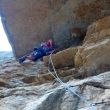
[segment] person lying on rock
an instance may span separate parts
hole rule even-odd
[[[35,47],[32,52],[28,55],[26,55],[18,59],[19,63],[23,63],[26,59],[28,59],[35,62],[36,61],[39,59],[40,59],[44,56],[47,56],[51,54],[54,49],[53,42],[51,39],[47,41],[48,42],[42,43],[39,47]]]

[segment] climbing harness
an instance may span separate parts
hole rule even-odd
[[[49,72],[56,80],[57,81],[62,85],[64,85],[62,86],[72,94],[76,96],[81,100],[87,104],[88,106],[89,104],[88,108],[90,109],[82,109],[85,110],[97,110],[95,104],[94,104],[89,101],[86,100],[88,99],[86,99],[82,96],[80,95],[76,92],[67,84],[62,81],[59,77],[57,73],[54,65],[52,59],[52,55],[54,51],[52,51],[49,57],[49,65],[51,63],[54,73],[53,73],[48,69]]]

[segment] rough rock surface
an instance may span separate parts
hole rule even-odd
[[[108,0],[22,0],[22,2],[19,0],[8,0],[0,0],[0,10],[2,18],[2,20],[10,42],[13,48],[14,52],[17,57],[21,56],[31,51],[34,46],[48,39],[49,38],[53,38],[60,49],[65,47],[65,48],[71,45],[75,45],[78,44],[78,38],[76,37],[84,37],[85,32],[89,24],[105,16],[110,15],[110,1]]]
[[[103,73],[97,76],[89,77],[85,79],[81,80],[77,79],[71,79],[71,76],[67,83],[73,91],[80,95],[83,98],[79,99],[76,95],[69,92],[65,89],[63,85],[57,84],[53,84],[53,81],[49,80],[48,82],[42,80],[43,83],[36,84],[36,80],[31,80],[31,83],[27,83],[22,80],[24,78],[28,76],[28,77],[32,77],[32,76],[36,77],[38,75],[43,75],[47,70],[42,63],[42,62],[33,63],[29,62],[25,62],[25,64],[21,65],[14,61],[9,61],[4,64],[0,65],[0,76],[1,80],[0,85],[0,110],[86,110],[90,110],[91,104],[95,104],[96,110],[109,110],[110,106],[110,72]],[[46,70],[42,72],[41,70]],[[1,84],[2,81],[2,86]]]
[[[16,56],[18,57],[28,52],[37,44],[48,39],[52,34],[52,37],[60,48],[79,44],[79,40],[84,40],[82,46],[74,47],[62,51],[52,55],[53,62],[56,68],[57,76],[51,67],[50,69],[43,64],[48,62],[48,57],[44,57],[44,62],[38,61],[33,63],[27,60],[21,65],[13,59],[0,64],[0,110],[109,110],[110,108],[110,16],[104,17],[105,16],[110,14],[110,0],[31,0],[22,0],[22,2],[19,0],[11,0],[10,2],[7,0],[0,0],[0,8],[5,17],[1,16],[4,24],[8,30],[9,39],[12,44],[15,51]],[[83,36],[88,25],[94,21],[95,22],[88,27],[87,32],[85,38]],[[56,79],[53,78],[52,74],[53,74],[58,78]],[[56,81],[58,81],[62,84],[60,84]],[[96,21],[98,18],[100,20]],[[99,18],[105,17],[102,19]]]
[[[77,51],[77,48],[71,47],[73,48],[69,48],[62,51],[58,52],[55,54],[51,55],[51,57],[53,61],[55,68],[62,68],[72,66],[74,66],[74,58]],[[50,56],[47,56],[43,58],[43,60],[45,64],[45,65],[49,65],[50,60]]]
[[[39,61],[36,63],[34,63],[27,61],[23,64],[21,65],[17,62],[13,60],[14,61],[9,61],[0,65],[0,87],[4,87],[11,88],[21,86],[27,86],[31,84],[36,85],[37,85],[49,82],[53,80],[54,79],[50,73],[48,72],[48,68],[44,66],[44,63]],[[63,78],[64,81],[68,81],[69,78],[77,77],[76,71],[75,68],[62,68],[64,69],[59,69],[57,70],[58,74],[61,78]],[[66,76],[71,76],[69,77],[65,78]]]
[[[88,38],[88,35],[90,35],[94,33],[99,32],[103,30],[108,29],[110,28],[110,16],[107,16],[102,19],[100,19],[92,24],[92,25],[89,26],[86,34]]]
[[[110,17],[106,17],[102,19],[101,19],[89,26],[87,33],[87,35],[85,37],[83,45],[80,47],[79,48],[77,54],[76,52],[75,61],[75,65],[78,67],[86,67],[88,71],[92,71],[94,75],[95,74],[98,74],[102,72],[104,72],[110,70],[110,57],[109,59],[110,53],[110,29],[109,27]]]

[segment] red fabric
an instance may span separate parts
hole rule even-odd
[[[46,44],[48,47],[52,47],[53,43],[51,39],[49,40],[48,40]]]

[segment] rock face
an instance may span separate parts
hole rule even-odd
[[[59,48],[60,49],[75,45],[82,43],[80,46],[74,47],[69,48],[52,55],[52,59],[56,69],[57,75],[52,69],[45,66],[44,63],[47,64],[49,63],[49,57],[44,57],[44,62],[40,61],[35,62],[31,62],[27,60],[21,65],[13,59],[6,62],[0,64],[0,110],[109,110],[110,108],[110,16],[103,17],[110,14],[110,0],[22,0],[22,2],[19,0],[10,0],[10,2],[7,0],[0,0],[0,7],[2,14],[2,20],[7,31],[8,36],[11,43],[15,52],[16,58],[24,54],[29,52],[35,45],[51,37]],[[87,28],[87,32],[85,38],[84,35]],[[57,78],[52,77],[56,76]],[[97,21],[95,20],[100,19]],[[93,23],[90,25],[88,24]]]
[[[22,2],[18,0],[11,0],[10,2],[7,0],[0,0],[0,8],[3,24],[8,36],[10,42],[13,48],[16,57],[19,57],[31,51],[33,47],[46,40],[49,38],[55,39],[54,40],[59,49],[66,48],[71,45],[75,45],[79,44],[79,37],[84,37],[85,32],[89,24],[97,20],[98,19],[108,15],[110,15],[110,4],[109,0],[58,0],[31,0],[33,1],[27,0],[22,0]],[[74,31],[77,30],[79,31]]]
[[[89,34],[90,35],[94,33],[99,32],[103,30],[109,29],[110,27],[110,16],[106,16],[108,17],[104,17],[103,19],[99,19],[99,20],[95,22],[91,25],[88,27],[87,34],[86,33],[87,36],[86,36],[85,40],[88,36]]]
[[[110,57],[109,59],[110,53],[110,26],[109,24],[110,20],[110,16],[108,17],[104,17],[106,18],[101,19],[98,21],[89,26],[86,37],[85,37],[83,46],[79,48],[75,58],[75,62],[76,66],[81,66],[86,67],[92,71],[93,71],[98,74],[98,73],[110,70]]]
[[[21,65],[14,61],[10,61],[0,65],[0,92],[0,110],[88,110],[92,109],[101,110],[109,110],[110,106],[110,72],[103,73],[99,75],[87,78],[82,80],[78,79],[71,79],[72,77],[68,80],[68,83],[66,83],[72,90],[73,91],[80,96],[80,98],[71,92],[68,91],[63,85],[57,84],[53,84],[53,81],[49,80],[47,81],[43,79],[40,81],[43,83],[36,83],[36,80],[33,80],[32,75],[35,78],[42,75],[47,71],[42,62],[38,62],[35,64],[36,63],[26,62],[25,64]],[[31,82],[23,82],[22,78],[28,78],[26,77],[31,77]],[[91,104],[95,105],[91,109]],[[44,77],[39,77],[39,79],[40,79]],[[41,70],[45,70],[46,71],[41,71]]]

